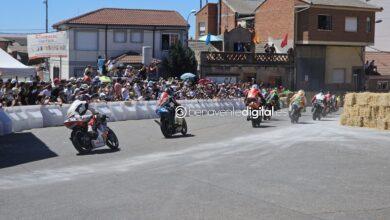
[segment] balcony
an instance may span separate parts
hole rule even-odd
[[[289,66],[293,64],[293,56],[286,54],[277,54],[255,53],[248,53],[226,52],[201,52],[201,65],[212,65],[221,64],[242,65],[265,66]]]

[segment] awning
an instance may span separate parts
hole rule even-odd
[[[6,52],[4,50],[0,49],[0,76],[3,78],[10,78],[17,77],[21,78],[26,77],[24,78],[35,76],[36,72],[34,67],[29,67],[21,63]]]

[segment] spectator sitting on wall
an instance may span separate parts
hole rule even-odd
[[[271,52],[270,47],[268,43],[266,43],[264,47],[265,51],[265,53],[269,54]]]
[[[270,48],[270,52],[271,54],[275,54],[276,53],[276,49],[274,44],[272,44],[272,46]]]

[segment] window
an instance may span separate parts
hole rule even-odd
[[[134,30],[132,30],[131,33],[130,37],[130,41],[134,43],[142,43],[143,41],[143,32],[139,30],[138,31]]]
[[[328,15],[318,15],[318,29],[323,30],[332,30],[332,17]]]
[[[369,17],[367,17],[366,22],[366,32],[369,33],[370,33],[372,28],[371,27],[371,18]]]
[[[179,42],[179,35],[177,34],[162,34],[162,41],[161,39],[162,45],[162,50],[169,50],[170,47],[175,44]]]
[[[200,22],[198,23],[199,31],[199,36],[207,35],[206,34],[206,26],[205,22]]]
[[[357,25],[358,25],[357,21],[357,17],[346,17],[345,20],[345,31],[348,32],[357,32]]]
[[[75,69],[74,67],[73,76],[77,78],[78,78],[83,76],[84,74],[84,68],[80,67],[76,67]]]
[[[377,84],[377,90],[388,90],[389,88],[389,82],[387,81],[378,81]]]
[[[115,30],[114,33],[114,42],[117,43],[126,43],[127,34],[126,31],[119,31]]]
[[[98,33],[94,31],[76,31],[75,34],[75,46],[76,50],[82,50],[89,51],[93,51],[98,49]]]
[[[345,69],[334,69],[332,75],[332,79],[331,83],[345,83]]]

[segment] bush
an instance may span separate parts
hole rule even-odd
[[[190,72],[195,74],[197,70],[197,61],[195,57],[195,54],[190,47],[183,47],[182,43],[178,42],[170,48],[168,56],[164,58],[162,62],[162,66],[167,77],[179,77],[184,73]]]

